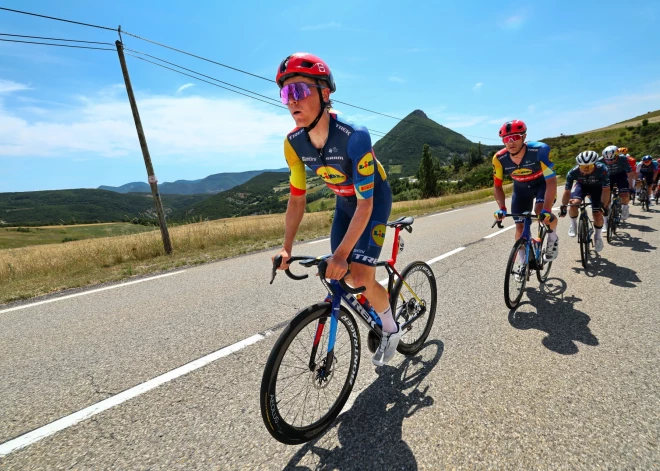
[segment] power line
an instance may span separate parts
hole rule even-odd
[[[0,36],[16,37],[25,38],[36,39],[49,40],[71,42],[94,44],[108,45],[112,46],[113,44],[109,42],[104,42],[90,41],[69,39],[55,38],[35,36],[22,35],[14,34],[0,33]]]
[[[102,50],[109,51],[116,51],[116,49],[104,48],[85,46],[80,46],[63,44],[59,44],[38,42],[26,41],[18,40],[4,39],[0,38],[0,41],[7,42],[20,43],[40,45],[52,46],[73,48],[86,49]]]
[[[198,59],[224,67],[247,75],[273,83],[273,80],[262,76],[203,57],[150,39],[125,31],[120,31],[125,35],[131,36],[137,39],[157,45]],[[119,31],[119,29],[117,29],[70,20],[54,17],[1,7],[0,10],[2,10],[55,20],[113,31]],[[397,120],[402,122],[410,119],[408,118],[401,118],[337,100],[334,100],[338,103],[375,114]],[[485,140],[490,140],[497,141],[498,139],[473,135],[467,134],[462,135]],[[416,124],[432,129],[436,129],[431,126],[421,123]]]
[[[75,24],[107,30],[116,31],[116,29],[92,24],[86,23],[70,20],[54,17],[39,14],[23,11],[11,9],[3,7],[0,7],[0,11],[1,10],[23,14],[38,17],[59,21]]]
[[[210,76],[195,71],[176,64],[157,57],[149,54],[138,51],[128,48],[124,48],[125,51],[129,51],[135,53],[148,57],[173,66],[196,74],[200,76],[208,78],[212,80],[247,92],[267,99],[279,103],[280,100],[257,93],[220,80]]]
[[[126,53],[127,55],[152,64],[169,70],[178,73],[201,81],[220,88],[248,97],[253,99],[279,108],[286,109],[286,107],[275,103],[269,102],[241,92],[232,89],[227,87],[222,86],[212,82],[184,72],[175,69],[144,58],[134,54]]]

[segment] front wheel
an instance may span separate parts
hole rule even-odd
[[[646,192],[644,191],[643,190],[640,194],[640,198],[642,211],[647,211],[649,210],[648,201],[648,196]]]
[[[504,296],[506,305],[510,309],[516,309],[522,296],[526,284],[529,265],[526,255],[526,245],[527,241],[523,238],[519,238],[513,246],[507,265],[504,286]]]
[[[590,248],[589,250],[590,241],[588,231],[588,225],[584,218],[580,218],[578,226],[578,241],[580,246],[581,260],[583,266],[586,270],[588,268],[589,258]]]
[[[429,334],[434,322],[437,304],[437,287],[434,273],[428,264],[417,260],[405,267],[393,288],[391,295],[392,309],[396,321],[403,326],[404,332],[396,350],[405,355],[414,355],[421,349]]]
[[[340,306],[333,356],[332,366],[326,371],[327,349],[330,332],[331,303],[318,303],[300,311],[284,330],[275,344],[269,356],[263,374],[260,393],[260,402],[263,421],[270,434],[281,443],[293,445],[309,441],[323,433],[340,413],[352,390],[359,366],[361,345],[358,327],[354,319],[344,306]]]
[[[611,244],[615,230],[616,221],[615,223],[616,211],[616,205],[610,205],[610,210],[608,215],[607,226],[607,242]]]
[[[547,230],[542,227],[540,236],[541,240],[540,247],[541,247],[540,254],[541,252],[540,260],[536,260],[536,264],[538,268],[536,271],[537,278],[540,283],[544,283],[548,278],[553,261],[545,261],[544,256],[548,249]]]

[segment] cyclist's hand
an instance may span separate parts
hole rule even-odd
[[[540,222],[546,224],[552,222],[553,218],[553,214],[549,211],[543,209],[539,215],[538,216]]]
[[[344,276],[348,270],[348,264],[346,260],[339,257],[335,257],[334,255],[327,259],[327,266],[325,274],[326,278],[329,279],[339,280],[344,277]]]
[[[288,261],[291,256],[291,255],[287,250],[283,248],[278,254],[272,257],[271,256],[271,260],[274,264],[275,257],[278,255],[282,257],[282,261],[279,267],[278,266],[278,270],[284,270],[288,268],[289,268]]]
[[[497,221],[502,221],[505,217],[507,213],[507,211],[505,207],[503,207],[496,211],[495,210],[494,216]]]
[[[564,218],[567,214],[567,205],[561,205],[560,208],[560,217]]]

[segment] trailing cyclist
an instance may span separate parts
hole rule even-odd
[[[602,156],[598,161],[607,165],[609,170],[610,186],[611,190],[615,184],[617,187],[622,201],[621,210],[621,219],[626,220],[629,216],[630,212],[628,204],[630,200],[629,191],[629,179],[632,178],[632,170],[629,165],[624,153],[619,153],[619,148],[613,144],[603,149]],[[602,229],[603,234],[607,232],[607,222],[605,222]],[[606,213],[609,208],[609,200],[604,207]],[[622,149],[627,151],[626,147]]]
[[[276,78],[283,104],[287,105],[297,127],[288,134],[284,142],[284,154],[290,170],[290,194],[285,219],[286,223],[284,245],[279,254],[283,259],[280,269],[287,268],[296,234],[304,214],[306,202],[306,165],[321,178],[336,195],[336,204],[331,233],[332,256],[327,260],[326,278],[339,280],[346,274],[351,263],[351,276],[348,280],[354,286],[365,286],[364,293],[382,321],[383,336],[372,361],[377,367],[386,364],[393,356],[402,333],[392,314],[387,292],[375,279],[377,261],[384,241],[386,225],[391,209],[392,194],[383,168],[374,155],[369,132],[365,127],[352,124],[331,112],[330,94],[337,90],[329,66],[317,56],[306,53],[295,53],[285,58],[280,64]]]
[[[499,135],[506,147],[495,154],[492,160],[494,179],[494,197],[500,208],[494,215],[497,220],[502,221],[507,213],[504,191],[502,187],[504,176],[510,176],[513,180],[513,193],[511,203],[511,210],[513,214],[519,214],[534,209],[540,221],[548,226],[548,249],[544,255],[546,261],[555,260],[558,254],[558,238],[555,230],[557,226],[558,220],[552,213],[552,207],[556,199],[557,189],[556,173],[553,169],[554,165],[549,156],[550,148],[547,144],[540,142],[525,142],[527,128],[525,123],[519,119],[503,124],[499,131]],[[520,218],[514,218],[516,225],[515,240],[521,237],[524,226],[524,220]]]
[[[642,181],[646,181],[648,189],[647,195],[649,207],[651,204],[651,196],[655,189],[655,183],[658,177],[658,163],[653,161],[652,155],[647,155],[643,157],[641,162],[637,164],[636,173],[639,187]]]
[[[604,220],[601,205],[605,205],[610,200],[610,183],[608,166],[598,161],[599,155],[594,151],[583,151],[576,158],[577,165],[567,173],[565,188],[560,209],[560,217],[565,217],[568,212],[570,216],[570,224],[568,232],[569,237],[575,237],[578,214],[578,206],[572,206],[567,210],[569,199],[571,205],[579,205],[586,196],[590,196],[595,230],[594,237],[595,251],[600,252],[604,245],[601,234],[601,230],[604,224]]]

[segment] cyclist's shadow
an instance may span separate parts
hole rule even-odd
[[[330,428],[320,437],[305,444],[291,459],[284,469],[297,471],[326,469],[341,470],[396,469],[417,470],[417,463],[413,453],[402,437],[403,420],[410,417],[422,408],[433,405],[433,398],[427,395],[428,385],[421,390],[421,382],[436,365],[443,353],[444,345],[440,340],[431,340],[414,356],[406,357],[399,367],[384,366],[377,369],[379,376],[375,381],[358,395],[351,409],[341,415]],[[341,445],[335,445],[337,439]]]
[[[643,240],[639,237],[635,237],[630,234],[631,233],[625,232],[622,227],[617,233],[617,234],[610,244],[613,247],[629,247],[632,251],[646,253],[656,249],[656,247]],[[647,230],[647,232],[656,231],[656,229],[649,228],[645,226],[632,225],[628,225],[629,227],[638,229],[642,232]]]
[[[563,297],[567,286],[564,280],[557,278],[550,278],[539,289],[533,288],[526,289],[526,293],[530,301],[521,303],[517,310],[510,310],[508,319],[511,326],[519,330],[536,329],[548,334],[541,343],[550,350],[563,355],[569,355],[576,354],[579,350],[576,342],[591,346],[596,346],[600,343],[588,326],[590,318],[586,313],[575,309],[574,304],[582,299],[573,296]],[[520,312],[520,307],[526,304],[531,304],[536,308],[536,312]]]
[[[610,284],[617,286],[629,288],[634,288],[638,285],[633,284],[642,282],[636,272],[629,268],[618,265],[602,257],[598,256],[591,259],[589,269],[585,271],[581,266],[572,268],[575,273],[586,273],[589,277],[602,276],[611,279]]]

